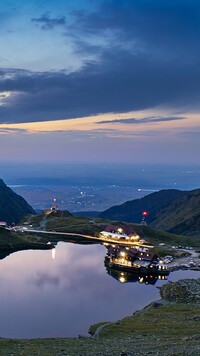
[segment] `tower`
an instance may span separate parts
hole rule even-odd
[[[147,211],[142,211],[142,218],[141,225],[142,225],[146,226],[147,224],[145,219],[149,214],[149,212]]]
[[[57,207],[56,201],[57,201],[55,197],[53,200],[53,202],[51,207],[51,211],[57,211],[58,209],[58,205]]]

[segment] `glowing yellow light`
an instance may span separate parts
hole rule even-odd
[[[125,277],[121,276],[119,279],[120,282],[122,283],[126,282],[126,281]]]
[[[120,254],[123,258],[124,257],[126,256],[126,253],[123,251],[121,251]]]
[[[139,235],[135,235],[131,236],[131,239],[135,241],[139,241]]]

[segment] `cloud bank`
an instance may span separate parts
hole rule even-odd
[[[153,123],[164,122],[181,120],[185,120],[187,118],[185,117],[145,117],[143,118],[133,118],[123,119],[109,120],[105,120],[97,122],[97,124],[111,124],[115,123],[128,124],[144,124]]]
[[[47,14],[32,18],[31,22],[38,24],[42,30],[55,30],[60,25],[63,29],[63,37],[71,36],[77,56],[86,51],[94,54],[93,60],[87,60],[81,68],[73,72],[68,72],[64,69],[60,71],[44,72],[33,72],[7,68],[0,71],[0,92],[10,91],[11,95],[4,99],[3,105],[0,106],[0,123],[43,121],[75,118],[104,113],[116,113],[155,108],[159,106],[176,110],[192,112],[200,110],[200,44],[199,40],[200,28],[199,16],[200,12],[200,3],[194,0],[170,0],[166,1],[132,0],[99,2],[98,10],[93,12],[81,11],[74,11],[71,15],[70,23],[66,23],[66,14],[59,17],[51,17]]]

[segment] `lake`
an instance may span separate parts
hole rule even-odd
[[[81,245],[69,243],[59,243],[55,250],[38,251],[23,251],[15,253],[0,261],[0,281],[1,285],[0,302],[1,307],[0,330],[0,337],[15,338],[73,337],[80,335],[86,335],[91,324],[103,321],[115,321],[126,316],[143,307],[154,300],[159,299],[159,291],[157,287],[166,282],[158,280],[155,285],[140,283],[121,283],[107,273],[104,264],[104,258],[106,254],[106,248],[101,245]],[[178,271],[170,274],[168,280],[173,281],[183,278],[195,278],[200,277],[200,272],[184,271]]]

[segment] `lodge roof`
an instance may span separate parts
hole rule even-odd
[[[135,234],[135,233],[132,227],[128,225],[122,225],[118,226],[112,225],[108,225],[105,229],[104,231],[114,233],[112,232],[116,233],[120,231],[117,230],[122,229],[122,233],[126,234],[128,236]]]

